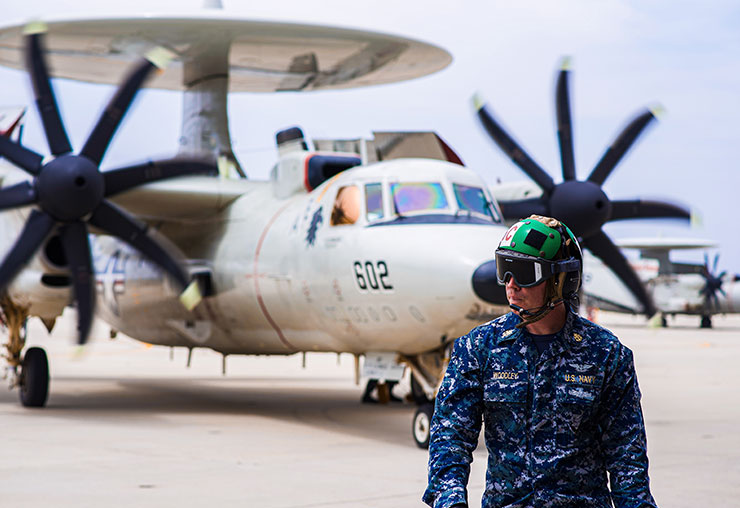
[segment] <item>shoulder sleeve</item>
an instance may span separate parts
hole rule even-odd
[[[435,402],[435,408],[432,420],[429,453],[429,483],[423,497],[424,502],[436,508],[448,507],[458,504],[467,504],[467,486],[472,458],[472,452],[476,448],[481,425],[482,403],[483,398],[481,384],[481,360],[478,346],[483,333],[477,327],[467,335],[456,340],[447,370]]]
[[[616,508],[633,508],[656,507],[655,501],[650,493],[646,437],[643,416],[640,402],[641,396],[634,367],[632,351],[609,334],[613,344],[606,366],[604,391],[599,418],[602,434],[602,448],[605,456],[607,469],[610,474],[610,485],[613,501]]]

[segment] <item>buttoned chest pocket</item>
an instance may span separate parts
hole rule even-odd
[[[486,411],[486,417],[489,422],[501,427],[508,432],[524,424],[528,389],[527,375],[523,372],[501,372],[493,374],[494,378],[487,381],[485,385],[484,400]]]
[[[575,433],[580,429],[593,417],[599,396],[599,385],[594,377],[592,382],[586,383],[571,379],[566,375],[561,383],[556,386],[556,393],[558,405],[558,412],[559,420],[563,421],[571,431]]]

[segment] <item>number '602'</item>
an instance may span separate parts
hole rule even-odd
[[[368,290],[372,291],[379,290],[392,290],[393,286],[390,282],[388,268],[385,261],[378,261],[374,263],[370,261],[361,262],[356,260],[353,265],[355,279],[360,290]]]

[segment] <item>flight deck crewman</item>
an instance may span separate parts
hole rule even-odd
[[[429,485],[422,499],[434,508],[468,507],[467,485],[472,457],[483,420],[488,459],[485,490],[482,501],[483,508],[613,507],[620,508],[656,507],[649,485],[645,430],[632,354],[611,332],[577,315],[570,304],[579,290],[582,271],[580,246],[571,231],[557,220],[534,215],[511,226],[495,253],[498,283],[506,286],[507,299],[513,311],[473,330],[456,341],[446,374],[437,397],[432,423],[429,453]]]

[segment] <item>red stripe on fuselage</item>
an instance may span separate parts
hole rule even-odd
[[[261,294],[259,285],[258,262],[261,249],[266,236],[270,228],[277,218],[287,207],[291,203],[287,203],[280,208],[270,220],[263,231],[260,237],[256,248],[254,262],[254,267],[252,276],[254,280],[255,292],[259,305],[265,317],[269,323],[276,332],[283,345],[296,352],[298,349],[289,342],[269,313],[264,302]]]

